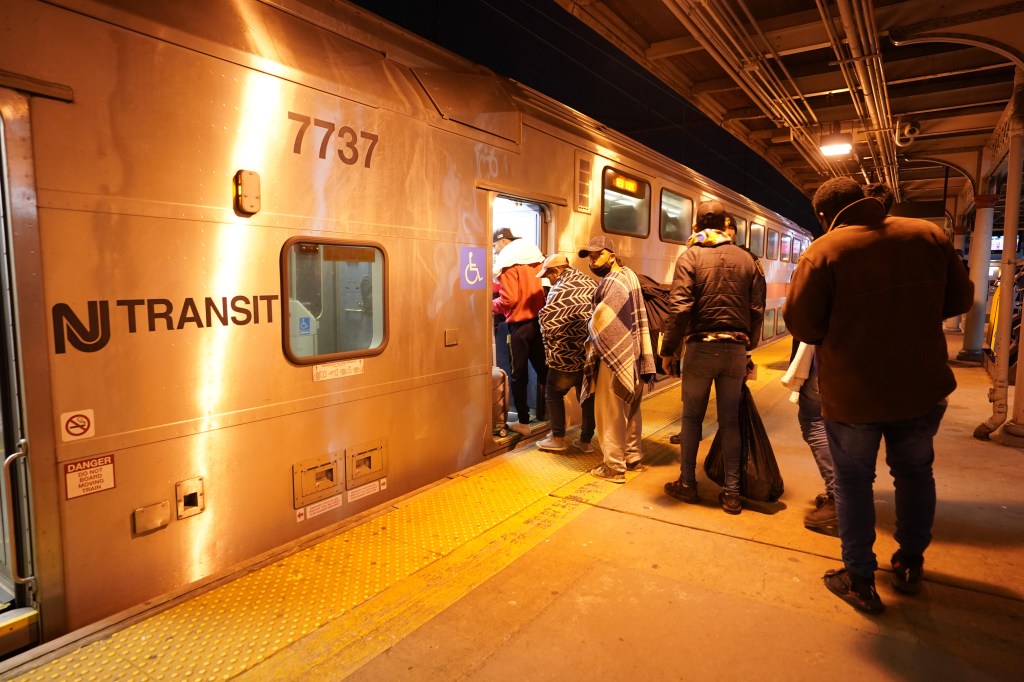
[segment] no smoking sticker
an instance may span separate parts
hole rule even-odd
[[[60,424],[61,438],[62,442],[66,442],[93,437],[95,434],[93,410],[89,409],[66,412],[60,415]]]

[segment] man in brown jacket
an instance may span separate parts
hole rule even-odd
[[[812,243],[800,258],[782,311],[787,326],[796,339],[818,346],[819,384],[826,430],[835,466],[835,499],[845,568],[826,572],[824,581],[829,590],[861,611],[877,613],[885,609],[874,588],[875,556],[875,519],[873,487],[878,449],[883,436],[886,443],[886,459],[895,480],[896,540],[900,548],[892,558],[894,589],[913,594],[920,590],[924,551],[930,542],[935,510],[935,484],[932,471],[933,441],[955,383],[949,364],[941,320],[968,311],[973,301],[973,287],[947,236],[932,223],[919,219],[888,217],[880,201],[864,196],[863,188],[850,178],[834,178],[822,184],[811,201],[826,234]]]

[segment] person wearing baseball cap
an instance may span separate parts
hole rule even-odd
[[[642,424],[640,408],[643,385],[653,380],[656,370],[646,310],[639,281],[635,273],[624,265],[616,255],[614,243],[610,237],[599,235],[577,251],[579,256],[588,258],[591,271],[602,279],[594,295],[594,312],[588,329],[593,351],[588,355],[584,378],[583,397],[594,396],[596,426],[603,456],[603,463],[589,472],[595,477],[617,483],[625,483],[625,471],[643,471],[641,446]]]
[[[578,398],[582,391],[583,373],[586,361],[586,343],[593,298],[597,285],[592,278],[570,266],[567,256],[557,253],[548,256],[542,264],[537,278],[547,278],[552,284],[539,317],[548,371],[545,387],[545,399],[551,430],[549,435],[537,444],[542,450],[566,451],[566,418],[564,396],[575,386]],[[579,440],[574,444],[585,453],[593,450],[591,443],[595,429],[593,396],[585,400],[581,397],[582,423]]]
[[[541,281],[537,276],[543,257],[539,249],[531,243],[516,236],[510,227],[502,227],[494,231],[492,241],[495,252],[493,270],[498,287],[496,296],[492,302],[492,313],[504,315],[509,331],[509,348],[511,359],[510,391],[518,420],[509,424],[509,429],[525,437],[532,433],[528,392],[529,366],[533,366],[537,376],[536,417],[539,422],[546,421],[546,407],[543,396],[547,373],[538,315],[544,304],[545,296]]]

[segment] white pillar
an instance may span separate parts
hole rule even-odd
[[[1005,217],[1004,230],[1004,245],[1003,276],[1008,283],[1012,283],[1016,268],[1016,246],[1021,196],[1022,168],[1022,154],[1024,154],[1024,130],[1018,121],[1012,126],[1008,164]],[[1024,446],[1024,374],[1021,370],[1024,364],[1018,351],[1017,372],[1015,378],[1014,402],[1012,417],[1003,427],[1004,444],[1014,446]],[[1009,300],[1005,318],[1000,318],[999,325],[1006,328],[1006,345],[1002,348],[1009,349],[1013,291],[1011,285],[1006,293]],[[1006,255],[1012,253],[1013,258],[1012,266],[1007,259]],[[1000,316],[1005,312],[1001,305]]]
[[[994,215],[994,206],[998,198],[996,195],[980,194],[975,197],[976,214],[974,227],[971,233],[971,247],[969,257],[970,277],[974,285],[974,303],[965,317],[965,323],[963,348],[958,355],[959,360],[980,362],[982,358],[989,284],[989,265],[991,258],[991,243]]]

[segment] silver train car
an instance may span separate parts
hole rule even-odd
[[[586,271],[575,251],[595,234],[610,233],[632,269],[666,283],[685,242],[696,202],[715,196],[742,222],[744,239],[763,262],[770,282],[766,339],[785,333],[779,310],[794,263],[811,236],[792,222],[530,89],[467,62],[352,6],[328,0],[166,0],[7,0],[0,5],[0,121],[3,246],[3,495],[2,648],[11,652],[183,592],[306,542],[351,517],[449,476],[508,446],[492,433],[490,376],[494,355],[490,234],[507,225],[548,253],[563,252]]]

